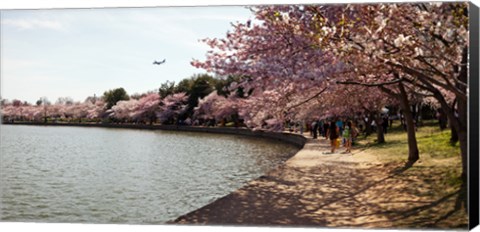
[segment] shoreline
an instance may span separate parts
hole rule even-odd
[[[303,136],[298,134],[285,132],[253,131],[247,128],[223,127],[205,127],[197,126],[163,125],[133,124],[113,124],[91,123],[52,123],[30,122],[3,122],[0,125],[14,125],[47,126],[61,126],[84,127],[109,128],[130,129],[156,130],[175,131],[193,132],[222,134],[239,135],[261,138],[277,141],[285,142],[295,146],[301,150],[307,141],[307,139]]]
[[[246,128],[224,127],[211,127],[189,126],[165,125],[132,124],[113,124],[91,123],[52,123],[30,122],[2,122],[0,125],[42,126],[53,126],[76,127],[110,128],[127,129],[155,130],[176,131],[220,134],[233,135],[237,135],[260,138],[278,142],[283,142],[297,147],[298,151],[292,154],[285,162],[287,162],[299,153],[304,147],[308,141],[308,139],[302,135],[293,133],[284,132],[254,131]],[[179,216],[175,221],[192,213],[200,210],[210,205],[227,197],[238,190],[238,189],[218,199],[211,203],[194,210],[186,214]],[[271,170],[258,178],[259,180],[269,173],[285,165],[284,163]],[[170,224],[174,221],[166,221],[165,224]],[[254,179],[248,182],[249,183],[256,180]]]
[[[156,125],[134,124],[118,124],[84,123],[51,123],[29,122],[2,122],[0,127],[5,125],[16,126],[55,127],[73,127],[118,129],[151,130],[157,130],[182,132],[205,133],[224,135],[235,135],[244,137],[264,139],[266,143],[275,146],[275,143],[280,144],[287,144],[295,147],[295,150],[289,153],[287,160],[296,154],[304,145],[307,140],[304,136],[297,134],[285,132],[255,131],[245,128],[219,127],[202,127],[167,125]],[[274,167],[270,167],[273,169],[278,168],[279,164]],[[265,175],[266,173],[262,173],[257,176]],[[254,179],[248,179],[247,183],[253,180]],[[161,224],[165,224],[169,221],[165,221]],[[271,172],[271,169],[266,172]],[[227,196],[230,192],[226,193]],[[260,152],[259,155],[263,155]]]

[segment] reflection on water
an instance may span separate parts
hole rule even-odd
[[[0,221],[69,222],[110,223],[131,223],[138,224],[163,223],[209,203],[231,192],[274,167],[295,153],[297,149],[293,146],[255,138],[227,135],[180,132],[152,131],[125,129],[54,127],[2,125],[0,129]]]

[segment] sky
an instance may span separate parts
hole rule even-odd
[[[95,95],[100,96],[107,90],[122,87],[130,94],[156,91],[160,85],[168,80],[178,82],[195,74],[205,73],[205,70],[195,68],[189,64],[194,59],[204,59],[208,46],[199,39],[218,37],[224,37],[226,32],[231,29],[231,22],[243,22],[254,17],[250,11],[244,7],[233,5],[277,4],[294,3],[300,1],[280,0],[270,1],[258,0],[226,1],[202,0],[163,1],[155,0],[51,0],[37,1],[15,0],[1,0],[0,5],[0,49],[0,97],[4,99],[18,99],[34,103],[43,96],[54,102],[60,97],[70,97],[77,101],[83,101],[86,97]],[[322,3],[354,2],[337,0],[323,0]],[[152,65],[154,60],[160,61],[166,58],[166,63],[159,65]],[[302,0],[301,3],[321,3],[317,0]],[[475,4],[480,5],[479,0],[474,0]],[[91,7],[102,7],[104,8],[85,9]],[[211,6],[227,4],[231,6]],[[43,9],[45,8],[64,8],[62,9]],[[180,5],[185,7],[171,7]],[[78,7],[83,9],[70,9]]]
[[[8,100],[17,99],[34,103],[41,97],[46,97],[53,103],[60,97],[70,97],[77,101],[82,101],[89,96],[101,96],[106,90],[122,87],[130,94],[157,90],[166,80],[178,82],[195,74],[205,73],[205,70],[195,68],[189,64],[194,59],[203,59],[209,47],[198,40],[209,37],[224,37],[226,32],[231,29],[231,22],[244,22],[253,16],[247,8],[238,6],[204,6],[199,7],[108,8],[100,9],[67,9],[5,10],[1,12],[1,97]],[[160,61],[166,59],[163,65],[152,65],[154,60]]]

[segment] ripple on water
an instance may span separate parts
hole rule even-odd
[[[162,223],[205,205],[239,188],[248,181],[258,177],[284,161],[298,150],[294,147],[279,143],[237,136],[208,134],[97,128],[10,126],[2,125],[0,151],[1,221],[120,223],[142,224]]]

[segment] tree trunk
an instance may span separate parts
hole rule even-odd
[[[450,141],[451,145],[455,145],[459,140],[458,134],[456,130],[453,126],[450,126],[451,132],[451,136]]]
[[[458,116],[459,128],[457,131],[458,138],[460,145],[462,164],[462,176],[461,176],[464,181],[467,181],[468,165],[468,132],[467,134],[468,126],[468,101],[457,97]],[[460,71],[459,80],[463,82],[468,84],[468,66],[466,65],[468,61],[468,47],[464,47],[462,53],[462,64],[464,64]],[[467,91],[466,86],[462,86],[458,85],[457,87],[462,90],[465,94]]]
[[[468,148],[468,135],[467,130],[462,130],[458,132],[458,136],[459,140],[461,153],[462,167],[462,172],[461,177],[465,182],[467,181],[468,165],[468,152],[467,154]]]
[[[400,107],[403,112],[405,122],[407,131],[408,149],[408,161],[406,164],[407,167],[413,165],[419,158],[419,152],[417,144],[416,136],[415,127],[407,93],[406,92],[403,83],[399,81],[398,88],[400,93],[396,93],[382,86],[380,88],[385,92],[392,96],[396,97],[400,102]],[[399,78],[399,74],[395,74],[396,77]]]
[[[462,166],[462,173],[461,177],[465,182],[467,180],[468,166],[467,162],[468,156],[467,152],[468,147],[467,143],[468,139],[467,129],[467,101],[468,99],[464,97],[467,96],[467,86],[459,84],[457,86],[457,90],[461,90],[456,92],[457,99],[458,117],[456,115],[455,109],[447,103],[442,93],[432,83],[425,79],[421,77],[417,79],[423,84],[419,86],[433,93],[435,99],[440,103],[443,110],[446,114],[451,125],[457,132],[459,138],[461,154]],[[459,78],[458,79],[465,84],[468,84],[468,69],[467,65],[468,59],[468,47],[464,47],[462,54],[462,61],[463,67],[460,68]]]
[[[442,109],[439,117],[439,122],[440,130],[443,130],[447,128],[447,122],[448,120],[446,112]],[[453,128],[452,126],[451,128]]]
[[[377,114],[374,120],[375,120],[376,125],[377,125],[376,129],[377,135],[377,143],[385,143],[385,140],[383,126],[380,119]]]
[[[454,109],[450,109],[447,115],[449,120],[452,131],[456,131],[460,145],[461,156],[462,164],[462,173],[461,177],[465,182],[467,180],[468,166],[468,147],[467,149],[468,144],[467,121],[466,116],[467,118],[466,102],[468,101],[460,100],[458,102],[458,117],[455,116]],[[447,105],[446,101],[442,96],[438,94],[435,98],[440,101],[441,104]]]
[[[372,133],[372,128],[371,124],[372,120],[372,114],[369,114],[368,119],[365,123],[365,135],[368,136]],[[363,118],[362,120],[364,120]]]
[[[419,153],[416,139],[416,135],[414,122],[413,117],[410,106],[408,101],[408,97],[404,87],[402,83],[399,83],[400,97],[400,104],[403,111],[404,116],[407,129],[408,143],[409,150],[408,159],[408,165],[411,165],[416,162],[419,158]]]
[[[456,131],[460,145],[461,156],[462,164],[462,172],[461,177],[465,183],[467,181],[468,165],[468,135],[467,130],[468,125],[467,116],[468,112],[467,111],[468,101],[461,97],[457,97],[457,114],[455,108],[449,105],[446,101],[442,94],[438,90],[433,92],[435,98],[439,101],[447,116],[451,127]],[[458,79],[464,83],[468,83],[468,68],[466,64],[468,61],[468,47],[464,47],[462,54],[462,60],[461,64],[464,64],[464,66],[460,68],[459,78]],[[457,88],[461,90],[462,93],[467,93],[466,86],[458,84]]]

